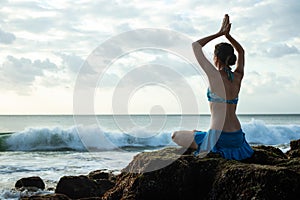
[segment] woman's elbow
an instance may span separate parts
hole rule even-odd
[[[197,41],[192,43],[192,47],[194,51],[194,52],[198,52],[202,50],[202,48],[201,43],[200,45],[198,41]]]
[[[195,49],[196,48],[197,42],[193,42],[192,45],[193,49]],[[199,44],[198,43],[198,45],[199,45]]]

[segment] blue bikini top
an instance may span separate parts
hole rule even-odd
[[[237,98],[231,100],[227,100],[210,91],[210,90],[208,87],[207,94],[208,101],[213,102],[222,103],[233,104],[237,104],[238,102],[238,97],[235,97]]]

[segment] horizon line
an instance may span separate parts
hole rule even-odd
[[[26,113],[18,113],[20,114],[13,113],[15,114],[0,114],[0,116],[89,116],[98,115],[96,116],[102,115],[107,116],[116,115],[120,116],[125,115],[133,115],[131,116],[137,115],[135,116],[144,115],[154,115],[152,116],[159,115],[166,115],[170,116],[175,115],[173,116],[184,115],[191,115],[195,116],[200,115],[212,115],[209,113],[189,113],[185,114],[179,113],[170,113],[158,114],[140,113],[124,114],[120,113],[116,114],[111,113],[107,113],[83,114],[79,114],[63,113],[59,114],[53,113],[39,113],[41,114],[35,113],[30,114]],[[237,113],[237,115],[300,115],[300,113]]]

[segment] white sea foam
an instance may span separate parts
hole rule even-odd
[[[111,150],[126,147],[157,147],[174,145],[171,139],[171,133],[167,132],[159,133],[160,134],[142,131],[135,131],[131,133],[110,132],[102,130],[102,129],[96,126],[90,126],[86,127],[80,126],[75,126],[67,129],[59,128],[61,127],[49,128],[28,128],[23,131],[12,134],[4,140],[5,147],[4,151],[50,151],[67,150],[82,151],[93,150],[100,151]]]
[[[175,145],[171,139],[171,132],[174,130],[165,131],[160,133],[148,132],[144,130],[136,130],[130,133],[112,132],[103,130],[95,125],[86,127],[80,126],[75,126],[65,129],[60,127],[50,128],[28,128],[23,131],[15,133],[6,138],[4,142],[7,150],[12,151],[39,151],[68,150],[81,151],[94,150],[99,151],[112,150],[124,147],[140,147],[144,148],[151,147],[156,147],[171,146]],[[246,138],[249,143],[252,144],[275,145],[286,144],[292,140],[300,138],[300,125],[267,125],[262,121],[253,119],[252,121],[242,124],[243,131],[246,133]]]
[[[249,143],[257,144],[270,145],[277,145],[286,144],[290,142],[291,140],[300,139],[300,126],[298,125],[266,125],[263,121],[259,120],[255,120],[253,119],[248,123],[246,123],[242,124],[243,131],[246,133],[246,138]]]

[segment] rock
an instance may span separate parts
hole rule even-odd
[[[133,161],[127,166],[117,178],[115,186],[104,194],[103,200],[128,199],[293,199],[300,196],[300,158],[290,159],[278,149],[273,147],[260,146],[253,149],[255,152],[252,158],[242,161],[227,160],[210,153],[204,158],[195,157],[189,154],[181,155],[177,148],[168,148],[158,151],[141,153],[134,157]],[[161,168],[162,165],[166,165],[165,167]]]
[[[104,200],[155,199],[263,199],[297,199],[300,195],[300,148],[298,148],[300,141],[294,141],[291,149],[286,155],[278,148],[267,146],[261,146],[253,147],[254,153],[252,157],[242,161],[228,160],[224,159],[219,154],[209,153],[203,158],[193,156],[193,151],[189,149],[171,148],[166,148],[161,150],[141,153],[135,156],[129,165],[122,170],[121,174],[115,176],[110,171],[99,170],[92,172],[87,176],[68,176],[62,177],[58,183],[55,191],[57,194],[38,196],[33,196],[25,199],[83,199],[96,200],[100,199]],[[24,187],[22,179],[17,187]],[[58,193],[66,194],[61,196]]]
[[[87,176],[65,176],[60,179],[57,185],[55,192],[58,193],[64,194],[73,199],[91,198],[95,199],[99,198],[108,190],[115,186],[115,182],[108,179],[112,179],[116,176],[110,173],[104,172],[102,170],[98,170],[93,172],[92,172]]]
[[[106,172],[102,170],[95,170],[97,171],[93,171],[88,174],[88,176],[89,178],[94,180],[99,179],[109,179],[110,173],[108,172]]]
[[[204,197],[210,190],[215,178],[218,166],[226,160],[219,158],[198,159],[191,155],[185,155],[181,156],[177,154],[177,150],[169,148],[160,151],[138,154],[130,164],[124,169],[122,173],[117,179],[116,186],[104,195],[103,199],[190,199],[194,198],[198,199],[200,193]],[[156,170],[155,164],[159,166],[162,164],[170,163],[165,167]],[[141,173],[133,173],[129,172],[137,168]],[[161,158],[162,162],[159,162],[159,156],[164,155]],[[199,188],[203,189],[199,192]]]
[[[230,165],[223,168],[221,173],[216,180],[213,185],[212,189],[209,194],[209,199],[218,199],[222,200],[233,199],[294,199],[295,197],[300,195],[299,187],[300,180],[300,176],[297,172],[289,170],[290,169],[272,166],[254,165],[240,165]]]
[[[19,190],[25,189],[32,190],[42,189],[43,190],[45,189],[45,185],[43,181],[40,177],[34,176],[35,177],[31,177],[23,178],[17,181],[15,185],[15,188]]]
[[[294,141],[290,141],[290,146],[291,150],[299,150],[300,148],[300,140],[292,140]]]
[[[290,158],[297,158],[299,157],[300,159],[300,140],[294,140],[290,142],[290,145],[291,149],[285,154]]]
[[[295,158],[300,157],[300,149],[295,149],[297,150],[289,150],[287,153],[288,157],[291,158]]]
[[[34,195],[30,197],[22,198],[20,199],[23,200],[72,200],[65,195],[63,194],[48,194],[46,195]]]
[[[254,147],[251,147],[254,149],[254,153],[252,157],[241,162],[249,163],[265,165],[274,165],[283,162],[285,162],[288,157],[279,149],[274,147],[268,146],[258,146]]]
[[[89,179],[95,180],[95,181],[99,188],[101,195],[102,195],[107,191],[116,185],[115,184],[116,177],[111,171],[99,170],[95,170],[97,171],[93,171],[88,174]]]
[[[86,176],[63,176],[59,181],[56,188],[55,193],[59,193],[67,195],[70,198],[75,199],[91,197],[98,197],[103,194],[102,193],[97,184],[95,181],[90,179]]]
[[[93,171],[88,174],[88,177],[93,180],[95,180],[104,179],[109,180],[113,182],[116,180],[116,176],[110,171],[100,170],[95,170],[97,171]]]
[[[98,186],[100,193],[101,196],[110,189],[114,187],[115,186],[115,182],[110,181],[110,180],[103,179],[99,179],[95,181],[97,182],[96,183]]]

